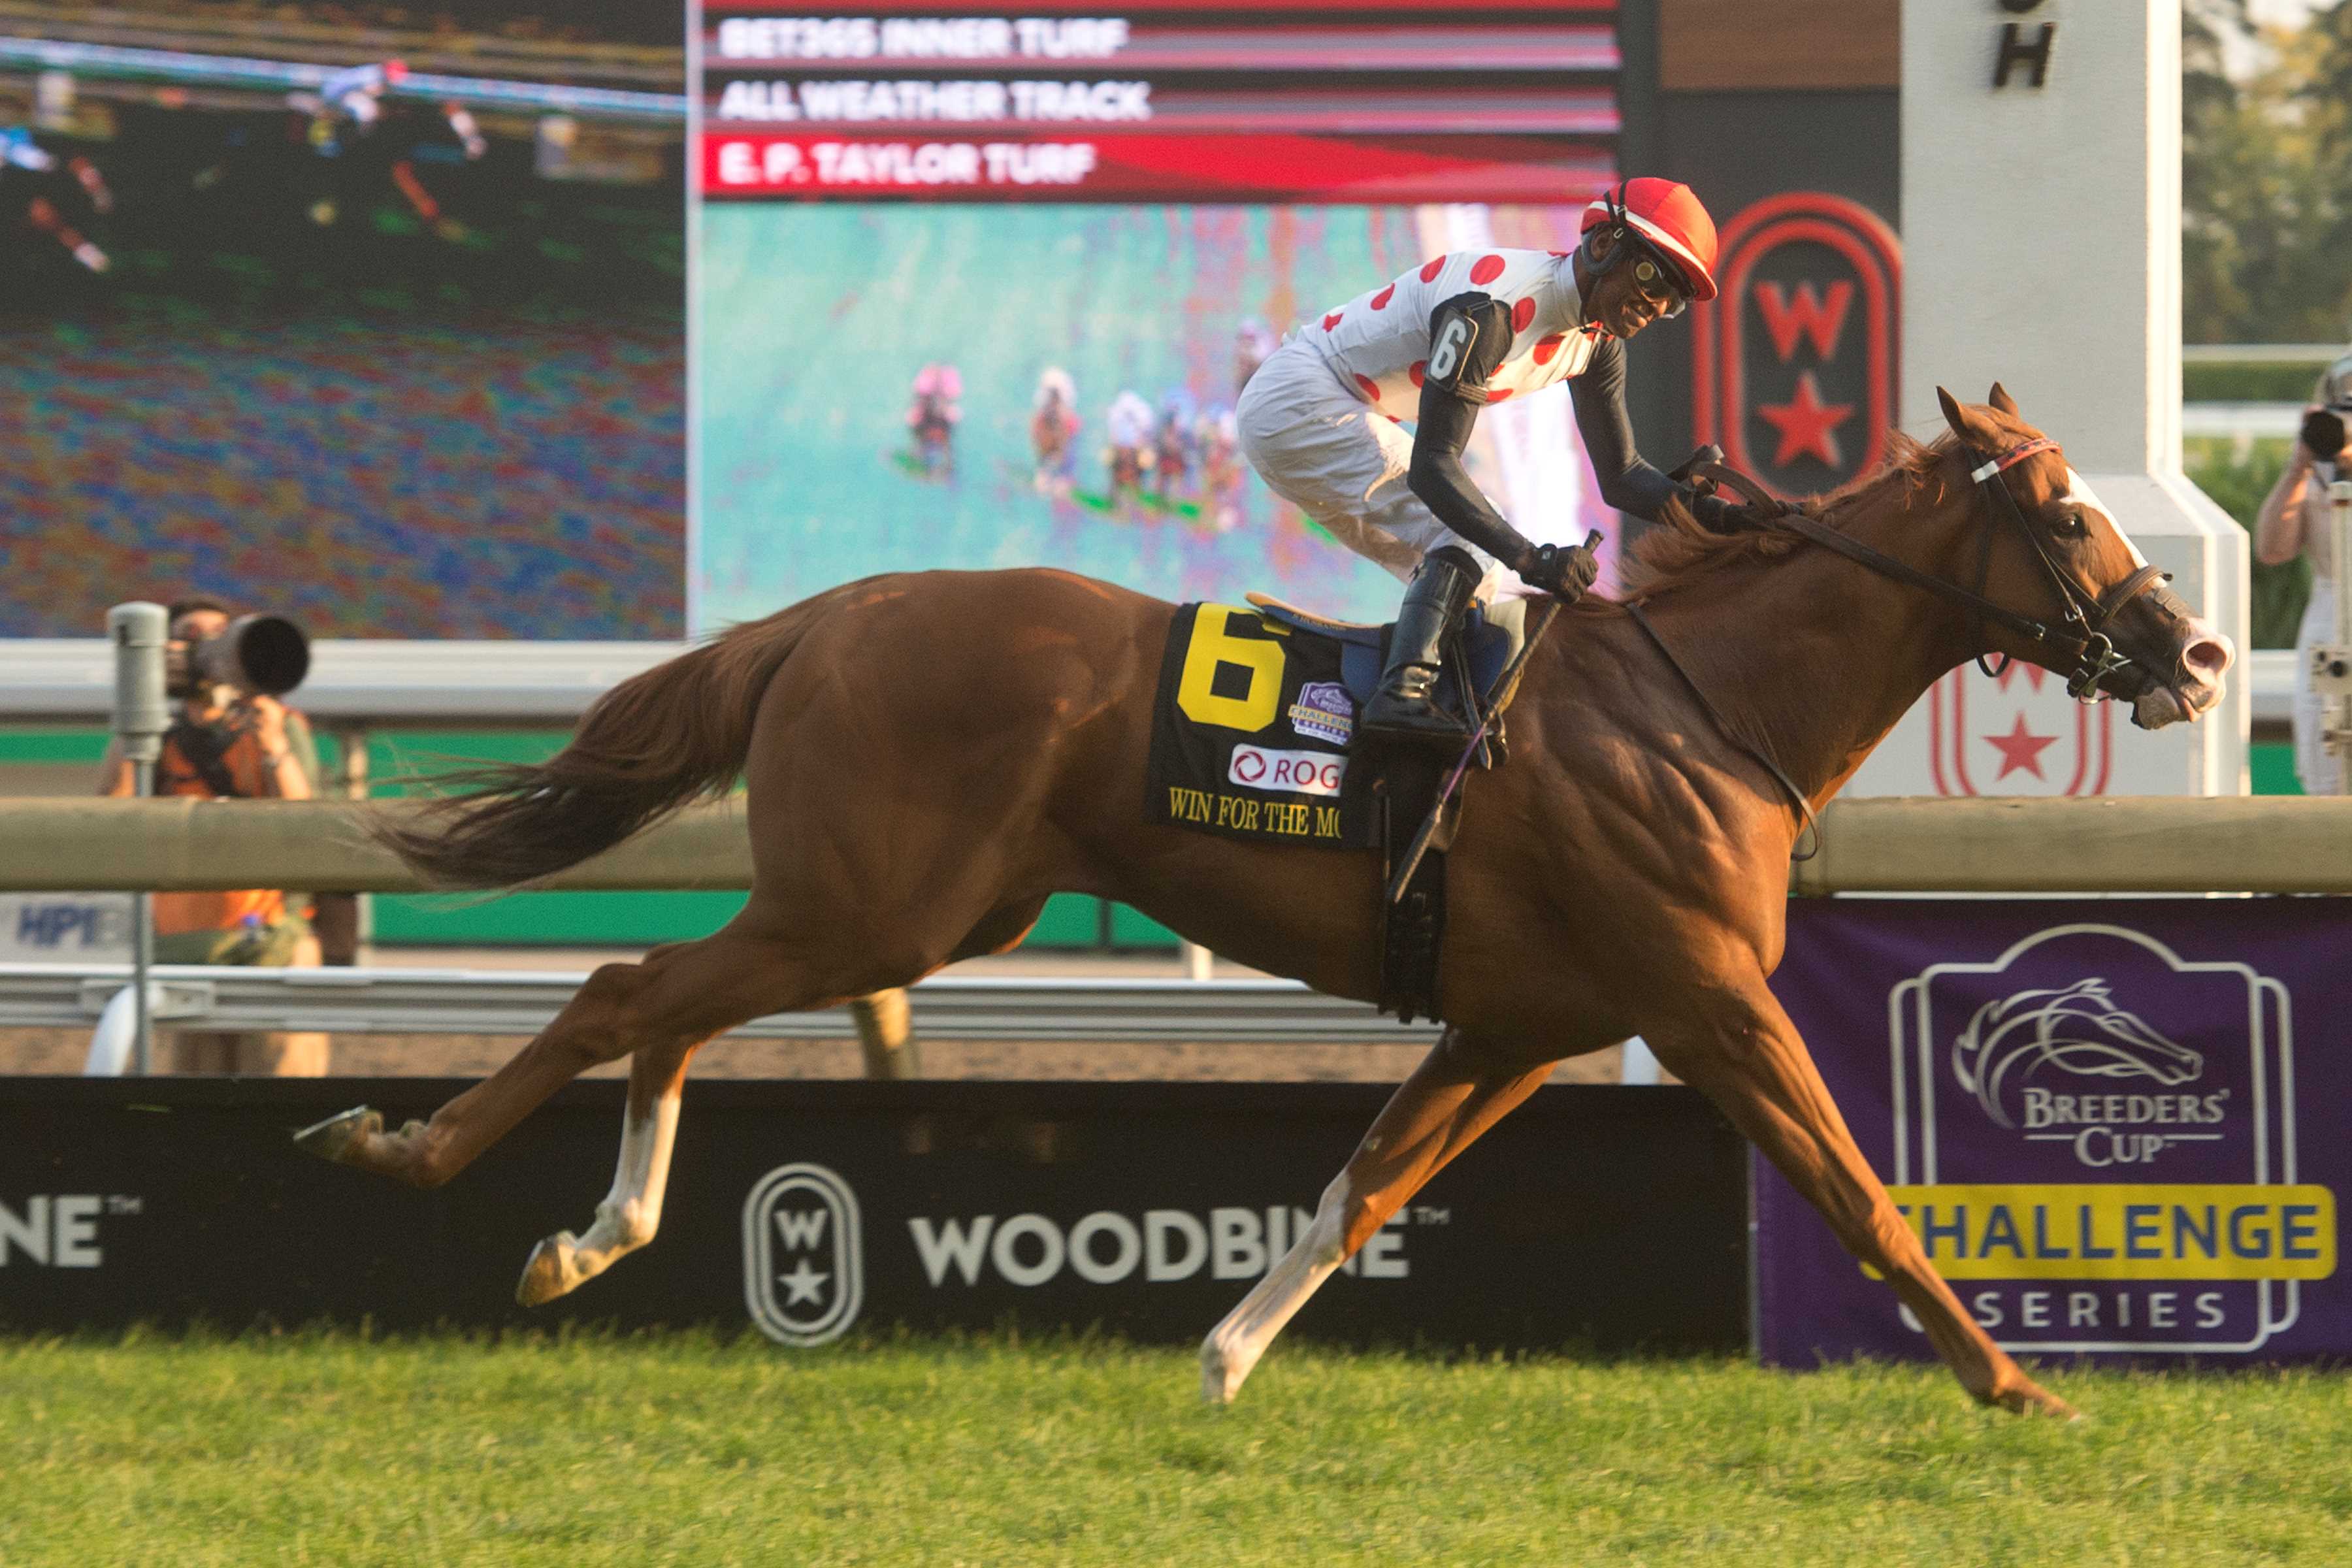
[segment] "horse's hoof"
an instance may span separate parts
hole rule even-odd
[[[583,1281],[574,1261],[577,1238],[568,1230],[540,1240],[530,1256],[516,1289],[517,1301],[526,1308],[542,1305],[569,1292]]]
[[[1213,1337],[1203,1343],[1201,1353],[1202,1395],[1205,1403],[1223,1405],[1232,1403],[1248,1374],[1249,1367],[1234,1365]]]
[[[352,1148],[383,1132],[383,1118],[379,1112],[364,1106],[354,1108],[310,1125],[293,1135],[296,1145],[323,1159],[342,1163]]]
[[[1996,1396],[1994,1402],[2013,1414],[2051,1417],[2065,1423],[2083,1421],[2082,1414],[2066,1402],[2032,1383],[2026,1382]]]
[[[2044,1391],[2037,1391],[2041,1396],[2031,1407],[2030,1414],[2053,1418],[2066,1424],[2079,1424],[2084,1420],[2084,1415],[2067,1402]]]

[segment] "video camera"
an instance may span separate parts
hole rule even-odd
[[[165,643],[165,678],[168,696],[184,700],[205,686],[226,685],[245,692],[280,697],[295,689],[307,676],[310,660],[308,637],[294,622],[274,614],[249,614],[236,618],[216,637],[195,641],[174,639]]]

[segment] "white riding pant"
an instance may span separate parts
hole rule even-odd
[[[1241,449],[1268,488],[1297,507],[1352,551],[1407,581],[1428,552],[1447,544],[1465,551],[1478,562],[1491,588],[1499,571],[1492,556],[1460,537],[1440,521],[1407,486],[1413,437],[1366,405],[1316,350],[1296,335],[1265,361],[1243,391],[1236,413]]]

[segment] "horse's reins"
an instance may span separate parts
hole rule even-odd
[[[1978,588],[1973,591],[1883,552],[1770,496],[1759,483],[1718,460],[1701,462],[1693,471],[1744,497],[1769,527],[1788,530],[1885,575],[1936,594],[1971,611],[1979,629],[1990,621],[2040,644],[2069,651],[2075,665],[2066,682],[2069,696],[2088,702],[2103,679],[2137,661],[2117,652],[2104,628],[2132,599],[2169,579],[2159,568],[2146,564],[2102,595],[2094,595],[2078,584],[2053,557],[2000,474],[2035,453],[2058,450],[2058,443],[2047,437],[2032,438],[1990,458],[1965,446],[1960,449],[1971,461],[1969,479],[1995,498],[1981,536]],[[2061,602],[2062,622],[2058,627],[2017,613],[1986,597],[1995,529],[2005,513],[2030,544]],[[1990,675],[1998,672],[1983,663],[1989,655],[1979,655],[1979,663]]]
[[[1774,496],[1759,483],[1705,448],[1670,477],[1700,479],[1741,496],[1768,529],[1785,529],[1887,577],[1924,589],[1971,611],[1980,644],[1985,623],[1998,624],[2040,644],[2071,651],[2075,663],[2065,689],[2076,701],[2095,701],[2101,681],[2138,661],[2117,652],[2104,628],[2133,599],[2170,579],[2162,570],[2146,563],[2102,595],[2090,595],[2061,567],[2029,521],[2001,474],[2031,456],[2058,449],[2058,442],[2042,436],[1989,458],[1963,444],[1972,482],[2000,498],[1985,519],[1976,590],[1926,572],[1847,535]],[[2058,628],[2018,613],[1986,597],[1995,531],[2004,513],[2025,537],[2061,601],[2062,623]],[[1636,601],[1621,605],[1687,688],[1717,731],[1766,770],[1798,809],[1801,826],[1792,861],[1817,857],[1824,837],[1811,802],[1760,742],[1751,742],[1737,731],[1673,652]],[[1554,601],[1496,684],[1486,711],[1388,887],[1389,901],[1395,902],[1425,852],[1438,819],[1558,606]],[[1977,660],[1989,675],[1997,673],[1979,654]],[[1810,833],[1812,847],[1801,847]]]
[[[2058,449],[2058,443],[2045,437],[2028,440],[1990,458],[1963,445],[1971,480],[2000,498],[1986,517],[1980,545],[1978,588],[1973,591],[1889,555],[1777,499],[1759,482],[1715,457],[1697,458],[1680,470],[1737,493],[1759,515],[1766,529],[1785,529],[1890,578],[1927,590],[1972,611],[1978,630],[1974,640],[1981,646],[1984,623],[1993,622],[2039,643],[2071,651],[2075,663],[2065,689],[2076,701],[2094,701],[2102,680],[2137,661],[2117,652],[2103,629],[2131,600],[2169,580],[2170,575],[2147,563],[2100,596],[2088,594],[2059,565],[2028,520],[2001,474],[2032,454]],[[2060,597],[2063,625],[2060,629],[2015,612],[1986,597],[1995,531],[2003,513],[2017,524]],[[1622,605],[1689,689],[1719,733],[1766,769],[1798,808],[1802,824],[1799,842],[1810,832],[1814,846],[1790,856],[1796,861],[1818,855],[1823,837],[1810,801],[1763,746],[1738,734],[1664,642],[1637,603],[1628,601]],[[1977,662],[1990,675],[1997,672],[1979,653]]]

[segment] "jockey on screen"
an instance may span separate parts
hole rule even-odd
[[[1648,520],[1678,492],[1708,527],[1726,527],[1727,503],[1681,489],[1636,453],[1623,401],[1624,340],[1696,300],[1715,298],[1716,227],[1695,195],[1679,183],[1644,177],[1622,183],[1587,207],[1576,252],[1491,248],[1449,253],[1332,310],[1292,333],[1249,383],[1237,410],[1244,452],[1267,485],[1360,552],[1409,581],[1379,690],[1360,718],[1359,733],[1377,740],[1458,744],[1460,730],[1432,700],[1442,646],[1484,580],[1507,568],[1531,586],[1570,603],[1592,584],[1598,567],[1589,548],[1529,542],[1484,499],[1460,465],[1479,409],[1571,378],[1576,419],[1607,504]]]

